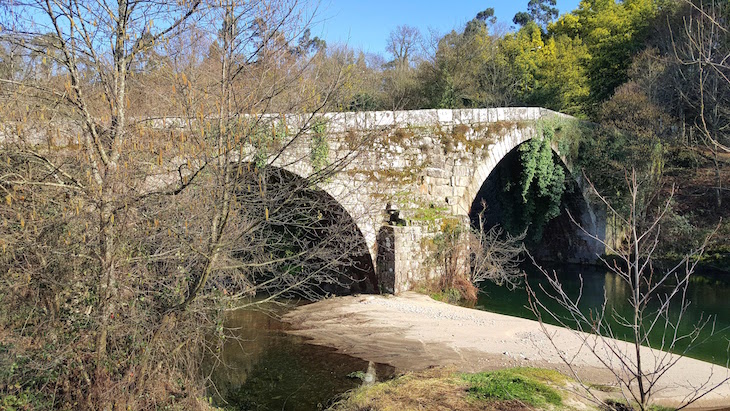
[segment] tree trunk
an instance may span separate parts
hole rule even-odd
[[[715,190],[716,196],[716,207],[718,211],[721,210],[722,204],[722,189],[721,166],[721,162],[719,161],[718,154],[719,147],[715,143],[714,148],[714,154],[713,158],[715,175],[716,179],[716,186]]]

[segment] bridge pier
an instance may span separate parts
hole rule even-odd
[[[377,241],[376,271],[381,293],[397,294],[412,289],[419,283],[429,281],[435,278],[436,273],[429,261],[429,253],[424,245],[433,237],[433,233],[420,226],[383,225],[379,231]]]
[[[377,278],[381,293],[396,294],[413,289],[420,284],[427,284],[439,280],[444,270],[443,264],[435,258],[436,249],[435,238],[441,231],[443,220],[438,219],[427,224],[418,224],[411,221],[407,224],[398,224],[391,221],[381,227],[377,235],[375,267]],[[471,229],[471,223],[468,216],[457,216],[449,218],[450,222],[457,221],[465,234]],[[468,257],[461,256],[461,261],[468,262]],[[469,254],[469,248],[461,250]]]

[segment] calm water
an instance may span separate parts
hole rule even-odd
[[[232,329],[238,340],[228,340],[221,354],[226,367],[221,366],[214,370],[212,379],[218,392],[215,396],[218,405],[237,410],[267,410],[310,411],[326,408],[335,397],[362,384],[359,379],[348,377],[350,373],[367,370],[368,363],[359,359],[336,353],[329,348],[307,344],[304,338],[284,333],[287,325],[265,312],[252,310],[241,310],[230,313],[225,324]],[[393,376],[394,368],[384,365],[376,365],[378,378]],[[281,310],[272,314],[283,314]]]
[[[710,336],[712,324],[708,324],[698,341],[704,341],[686,354],[689,356],[724,365],[728,358],[728,340],[730,336],[730,286],[714,280],[709,277],[702,277],[700,281],[691,283],[688,290],[687,298],[691,303],[680,326],[680,332],[685,333],[691,332],[693,326],[709,315],[714,319],[715,336]],[[604,299],[604,288],[609,308],[623,315],[629,315],[632,311],[628,301],[629,290],[625,283],[616,275],[600,268],[566,265],[551,268],[556,270],[565,290],[572,296],[577,296],[580,286],[579,275],[583,276],[583,292],[581,308],[586,311],[600,307]],[[534,315],[528,308],[527,294],[523,288],[512,291],[490,284],[482,284],[484,293],[480,296],[476,308],[498,313],[534,319]],[[533,288],[537,290],[540,283],[547,287],[547,282],[541,279],[542,275],[533,268],[527,267],[528,280]],[[614,322],[613,326],[617,335],[626,333],[628,329],[623,329]],[[653,337],[657,347],[661,337],[658,332]],[[557,304],[546,304],[552,309],[559,310]],[[679,310],[676,303],[672,315],[676,316]],[[549,302],[545,297],[540,301]],[[680,349],[686,348],[680,345]]]
[[[361,384],[360,380],[348,377],[350,373],[367,370],[367,362],[337,353],[328,348],[307,344],[304,338],[284,333],[287,326],[272,316],[260,311],[240,310],[229,314],[227,324],[238,337],[238,341],[229,340],[221,354],[227,367],[218,367],[211,375],[219,394],[215,395],[217,404],[235,410],[314,410],[326,408],[339,395]],[[682,325],[685,332],[704,315],[715,316],[715,329],[720,331],[688,354],[693,357],[724,364],[727,358],[728,340],[730,336],[730,286],[714,282],[702,283],[691,283],[688,298],[692,303]],[[579,287],[579,273],[584,276],[583,309],[594,308],[603,302],[604,288],[610,306],[620,312],[628,312],[630,308],[627,302],[628,289],[615,275],[598,269],[567,265],[559,267],[559,275],[569,293],[574,296]],[[524,288],[512,291],[486,283],[476,308],[504,314],[529,318],[535,317],[526,307],[527,297]],[[392,367],[377,365],[378,378],[391,377],[395,371]],[[535,286],[540,283],[538,273],[528,269],[529,282]],[[276,314],[283,314],[284,310],[279,310]]]

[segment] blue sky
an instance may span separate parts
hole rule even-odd
[[[512,18],[517,11],[526,11],[528,0],[502,0],[496,1],[470,0],[322,0],[317,18],[319,23],[312,30],[313,34],[322,37],[329,43],[346,43],[352,47],[367,52],[384,53],[386,41],[390,31],[399,25],[405,24],[419,28],[425,34],[429,27],[436,29],[439,33],[444,34],[463,25],[480,11],[492,6],[499,21],[512,25]],[[577,7],[579,0],[556,0],[561,13],[572,11]]]

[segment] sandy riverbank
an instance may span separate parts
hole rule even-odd
[[[311,343],[332,347],[343,353],[371,361],[389,364],[403,371],[420,370],[433,366],[451,366],[466,372],[474,372],[514,366],[526,366],[551,368],[568,371],[538,323],[534,321],[444,304],[417,293],[405,293],[399,296],[361,296],[339,297],[300,307],[287,314],[283,319],[293,325],[293,333],[311,338]],[[730,375],[730,370],[704,362],[682,357],[660,380],[655,398],[660,403],[670,405],[678,403],[693,393],[700,384],[720,387],[695,403],[693,407],[730,406],[730,382],[725,381]],[[579,340],[572,331],[550,326],[546,326],[559,348],[580,368],[580,377],[596,384],[610,384],[615,379],[596,357],[580,346]],[[658,352],[647,349],[642,358],[653,359]]]

